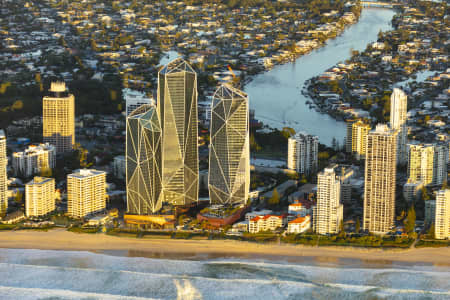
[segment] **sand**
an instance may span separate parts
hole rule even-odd
[[[224,240],[184,240],[162,239],[141,239],[111,236],[104,234],[82,234],[69,232],[64,229],[54,229],[49,231],[6,231],[0,232],[0,248],[34,249],[53,250],[87,251],[102,252],[115,251],[124,255],[158,257],[168,257],[173,258],[191,256],[198,258],[223,257],[282,259],[293,260],[308,257],[332,260],[345,259],[358,259],[363,261],[400,262],[419,264],[423,263],[428,264],[450,266],[450,247],[442,248],[428,248],[389,250],[346,247],[318,247],[299,245],[288,245],[260,244],[247,242]]]

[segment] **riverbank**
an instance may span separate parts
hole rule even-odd
[[[64,229],[55,229],[47,232],[37,231],[10,231],[0,232],[0,248],[25,249],[58,250],[104,252],[112,252],[127,256],[131,253],[141,253],[137,256],[159,257],[163,258],[172,257],[214,258],[223,257],[234,257],[250,259],[294,260],[310,257],[337,259],[357,259],[365,261],[394,261],[418,264],[430,264],[450,266],[450,248],[426,248],[402,250],[390,250],[344,247],[315,247],[299,245],[290,245],[262,244],[224,240],[193,240],[149,239],[141,239],[111,236],[103,234],[80,234],[69,232]]]

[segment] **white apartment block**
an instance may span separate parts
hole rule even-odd
[[[435,239],[450,239],[450,189],[445,190],[441,190],[436,193],[436,200],[435,221]]]
[[[294,215],[301,217],[305,217],[306,215],[311,214],[311,206],[304,203],[298,202],[300,203],[294,203],[289,205],[288,208],[288,213]]]
[[[25,212],[27,217],[36,217],[45,215],[55,210],[55,180],[52,178],[39,177],[37,176],[25,185]]]
[[[272,231],[285,226],[287,220],[286,216],[270,215],[266,215],[264,216],[258,216],[254,218],[249,221],[249,232],[252,233],[257,233],[263,231]]]
[[[407,95],[400,89],[394,88],[393,92],[391,95],[390,120],[390,127],[393,129],[398,131],[397,144],[397,161],[402,164],[406,163],[407,157],[407,151],[406,147],[407,139],[407,129],[406,125],[407,119]]]
[[[334,166],[332,167],[326,168],[318,174],[317,195],[317,203],[314,208],[313,223],[313,231],[319,234],[335,234],[339,232],[340,221],[343,221],[343,206],[340,202],[341,190],[340,192],[341,185],[340,180],[336,178]]]
[[[289,169],[295,170],[301,174],[309,175],[317,171],[318,165],[318,145],[319,141],[317,136],[309,135],[305,133],[298,133],[292,137],[288,138],[288,154],[287,165]]]
[[[33,175],[38,174],[43,170],[48,169],[53,169],[55,166],[56,148],[48,143],[43,144],[35,145],[30,145],[25,151],[21,152],[17,152],[13,153],[12,158],[12,166],[14,171],[14,175],[17,176],[29,177]]]
[[[370,132],[367,137],[367,148],[365,166],[364,214],[363,223],[363,229],[376,234],[384,234],[390,231],[394,225],[395,211],[395,201],[397,150],[397,131],[383,124],[378,124],[375,129]]]
[[[3,130],[0,130],[0,217],[2,217],[6,214],[8,206],[7,187],[7,180],[8,182],[7,173],[7,164],[8,162],[6,148],[6,136]]]
[[[447,181],[447,168],[449,152],[448,145],[440,144],[419,144],[408,144],[408,179],[413,182],[417,182],[422,181],[426,185],[441,185]]]
[[[81,169],[67,176],[67,186],[68,208],[68,214],[73,217],[78,218],[82,218],[94,213],[104,210],[106,207],[106,172],[90,169]]]
[[[126,114],[127,116],[132,112],[139,107],[143,105],[150,105],[154,106],[155,105],[155,101],[153,97],[148,97],[145,93],[127,88],[123,88],[122,91],[123,98],[125,99],[126,107]]]
[[[299,234],[304,232],[310,229],[311,227],[311,220],[310,215],[308,215],[303,217],[299,217],[289,222],[288,225],[287,233]]]

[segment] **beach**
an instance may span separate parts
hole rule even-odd
[[[375,249],[348,247],[317,247],[301,245],[271,244],[261,244],[249,242],[222,240],[189,240],[167,239],[142,239],[111,236],[104,234],[84,234],[69,232],[64,229],[54,229],[47,231],[37,231],[29,230],[0,232],[0,248],[53,250],[84,251],[112,253],[125,256],[159,257],[164,258],[215,258],[224,257],[231,258],[286,260],[294,261],[306,257],[313,257],[325,259],[357,259],[363,261],[386,261],[450,266],[450,248],[388,249]]]

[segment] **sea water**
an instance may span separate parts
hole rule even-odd
[[[0,299],[114,299],[248,299],[258,297],[258,299],[450,299],[450,267],[404,265],[389,263],[370,266],[362,262],[352,261],[348,263],[292,262],[239,259],[232,258],[198,259],[165,259],[119,256],[90,252],[8,249],[0,249]]]

